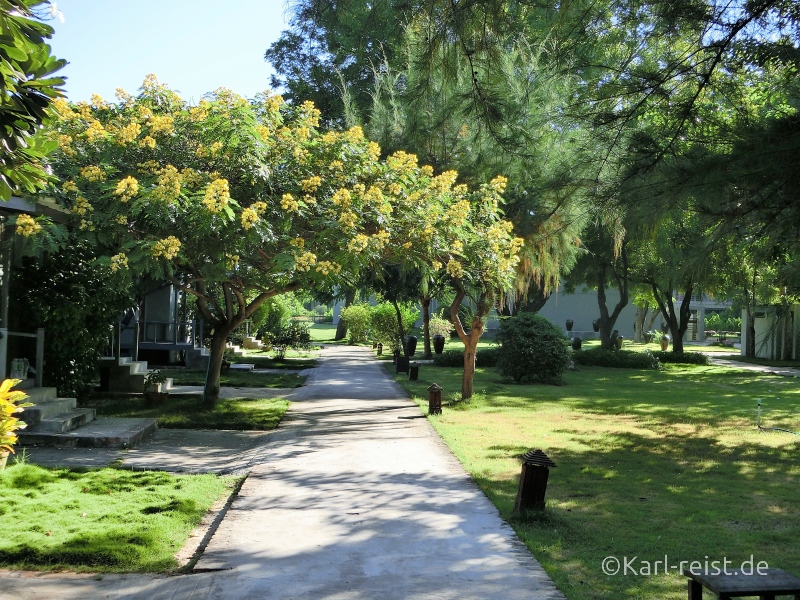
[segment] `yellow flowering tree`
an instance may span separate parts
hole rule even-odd
[[[265,93],[250,101],[224,89],[218,90],[193,107],[150,75],[136,97],[119,90],[116,103],[95,96],[90,103],[55,102],[58,118],[48,134],[60,145],[51,162],[59,183],[49,192],[73,213],[76,227],[97,242],[112,270],[129,269],[133,275],[168,279],[196,298],[197,309],[213,329],[206,401],[215,402],[219,392],[219,374],[226,337],[270,297],[287,291],[339,284],[346,275],[352,281],[361,270],[387,260],[447,271],[457,278],[472,281],[471,269],[476,266],[474,278],[492,286],[504,283],[494,270],[488,280],[478,261],[493,258],[478,249],[489,224],[499,220],[496,199],[485,188],[474,193],[456,182],[456,173],[434,174],[432,168],[418,165],[414,156],[398,152],[381,161],[379,147],[365,139],[359,127],[341,132],[319,130],[319,112],[309,103],[290,107],[278,96]],[[511,257],[505,250],[512,239],[504,229],[496,254]],[[23,234],[34,234],[29,223]]]

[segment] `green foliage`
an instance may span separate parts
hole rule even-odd
[[[397,314],[394,306],[388,302],[384,302],[371,307],[372,331],[375,340],[393,348],[403,347],[399,335],[399,330]],[[400,309],[404,332],[410,332],[419,317],[419,311],[413,303],[405,302],[398,305]]]
[[[583,351],[575,352],[573,356],[574,363],[589,366],[595,366],[617,368],[640,369],[660,369],[660,364],[659,359],[650,351],[639,352],[623,350],[616,351],[606,350],[599,347]]]
[[[12,386],[17,384],[21,381],[17,379],[5,379],[0,386],[0,451],[14,452],[13,445],[18,441],[17,431],[26,427],[26,423],[20,420],[18,414],[22,412],[25,406],[30,406],[31,403],[22,402],[28,397],[23,391],[9,391]]]
[[[706,314],[705,325],[705,330],[722,331],[733,331],[740,332],[742,319],[730,308],[720,313],[715,312]]]
[[[64,79],[53,74],[67,64],[65,60],[53,57],[45,40],[52,36],[54,29],[40,21],[34,10],[50,3],[37,0],[5,0],[0,6],[0,21],[2,28],[0,39],[0,85],[3,91],[0,106],[0,199],[8,200],[13,193],[25,192],[32,193],[45,186],[48,176],[42,163],[49,152],[55,149],[56,144],[34,136],[47,116],[51,101],[60,95]]]
[[[449,338],[454,328],[451,322],[444,318],[434,315],[429,319],[429,330],[431,336],[440,335]]]
[[[288,325],[291,317],[291,312],[289,304],[284,296],[277,296],[267,300],[262,304],[258,308],[253,315],[253,327],[255,327],[259,338],[263,337],[267,333],[273,335]]]
[[[309,347],[311,338],[307,322],[291,321],[288,325],[284,326],[272,335],[272,345],[276,355],[279,360],[283,360],[288,349],[304,350]]]
[[[345,308],[341,312],[340,318],[344,320],[347,325],[348,331],[348,343],[353,344],[366,343],[369,339],[372,329],[372,314],[369,305],[363,304],[354,304]]]
[[[710,365],[709,357],[703,353],[695,352],[687,352],[679,353],[667,351],[657,351],[652,353],[655,358],[661,363],[693,364],[694,365]]]
[[[110,340],[110,326],[121,312],[132,304],[129,279],[126,272],[114,272],[96,261],[94,251],[89,244],[73,238],[60,253],[45,254],[40,260],[24,258],[23,267],[12,270],[12,303],[26,329],[45,328],[44,367],[44,385],[57,387],[60,396],[81,398],[91,391],[92,383],[97,377],[98,362]]]
[[[553,382],[558,381],[567,365],[570,355],[568,341],[559,328],[543,317],[529,313],[521,313],[516,316],[501,320],[498,338],[501,343],[499,360],[500,374],[510,377],[519,383],[523,380],[538,382]]]
[[[460,368],[464,366],[464,352],[460,350],[446,350],[442,354],[433,356],[434,365],[438,367],[455,367]],[[499,358],[499,348],[487,348],[477,350],[476,355],[476,367],[482,368],[485,367],[489,368],[497,366]]]

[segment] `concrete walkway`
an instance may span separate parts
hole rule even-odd
[[[43,598],[201,598],[206,599],[295,598],[343,600],[380,599],[555,599],[564,597],[444,445],[425,418],[365,348],[337,347],[324,350],[319,367],[311,372],[306,386],[291,393],[292,406],[280,428],[267,437],[248,479],[197,564],[194,574],[172,577],[113,575],[104,577],[15,574],[0,575],[0,600]]]

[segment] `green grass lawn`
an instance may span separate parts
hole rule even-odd
[[[127,572],[134,571],[169,571],[179,566],[173,556],[182,546],[194,527],[214,502],[224,494],[229,494],[237,480],[209,475],[173,475],[161,472],[131,471],[109,468],[84,472],[65,469],[46,469],[30,464],[10,466],[0,472],[0,568]]]
[[[98,416],[109,417],[158,418],[159,427],[182,429],[262,430],[270,430],[276,428],[289,406],[289,402],[279,398],[249,399],[220,399],[216,407],[210,409],[201,407],[201,395],[183,395],[171,394],[162,406],[147,407],[143,398],[111,398],[97,397],[81,402],[81,406],[96,408]]]
[[[244,357],[236,357],[230,362],[237,363],[254,364],[257,369],[267,368],[274,369],[300,370],[317,366],[316,358],[319,351],[288,351],[285,357],[282,359],[275,358],[273,352],[267,351],[246,350]]]
[[[668,365],[660,371],[590,368],[566,373],[564,386],[514,385],[502,381],[494,369],[479,369],[475,381],[476,399],[444,408],[444,414],[430,419],[449,446],[570,600],[608,598],[685,599],[687,581],[674,569],[667,575],[604,575],[600,563],[606,556],[652,561],[668,556],[671,565],[683,560],[730,560],[738,564],[749,557],[800,574],[800,508],[796,499],[800,470],[797,460],[800,437],[785,433],[757,431],[756,424],[756,397],[764,400],[764,425],[800,431],[800,387],[797,380],[707,366]],[[536,448],[544,450],[558,466],[551,471],[545,513],[526,520],[511,517],[523,452]],[[417,383],[398,375],[398,379],[426,409],[426,387],[434,381],[445,388],[444,400],[456,399],[460,388],[460,369],[423,366]]]
[[[235,387],[291,388],[303,386],[304,377],[294,373],[258,373],[243,371],[229,371],[220,375],[220,382],[222,386]],[[206,370],[174,369],[160,369],[167,378],[172,378],[175,385],[182,386],[205,386]]]
[[[310,325],[309,330],[310,335],[313,342],[336,343],[341,343],[339,342],[334,342],[334,339],[337,327],[331,323],[315,323]]]

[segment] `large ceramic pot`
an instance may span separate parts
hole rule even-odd
[[[669,346],[670,339],[668,335],[663,335],[660,339],[660,346],[662,351],[664,351],[668,350]]]
[[[406,340],[407,352],[408,356],[413,356],[415,353],[417,344],[417,340],[416,336],[407,336]]]
[[[566,330],[569,331],[567,332],[572,331],[573,325],[573,320],[571,319],[567,319],[566,322]]]
[[[615,345],[617,350],[621,350],[623,345],[624,340],[624,336],[620,335],[618,335],[615,339]]]
[[[433,338],[434,352],[437,354],[442,354],[445,346],[446,338],[442,335],[434,335]]]
[[[581,349],[582,341],[582,337],[573,337],[571,341],[572,341],[572,349],[576,351],[582,350]]]
[[[592,323],[593,328],[594,332],[599,332],[600,328],[600,321],[599,319],[595,319]]]

